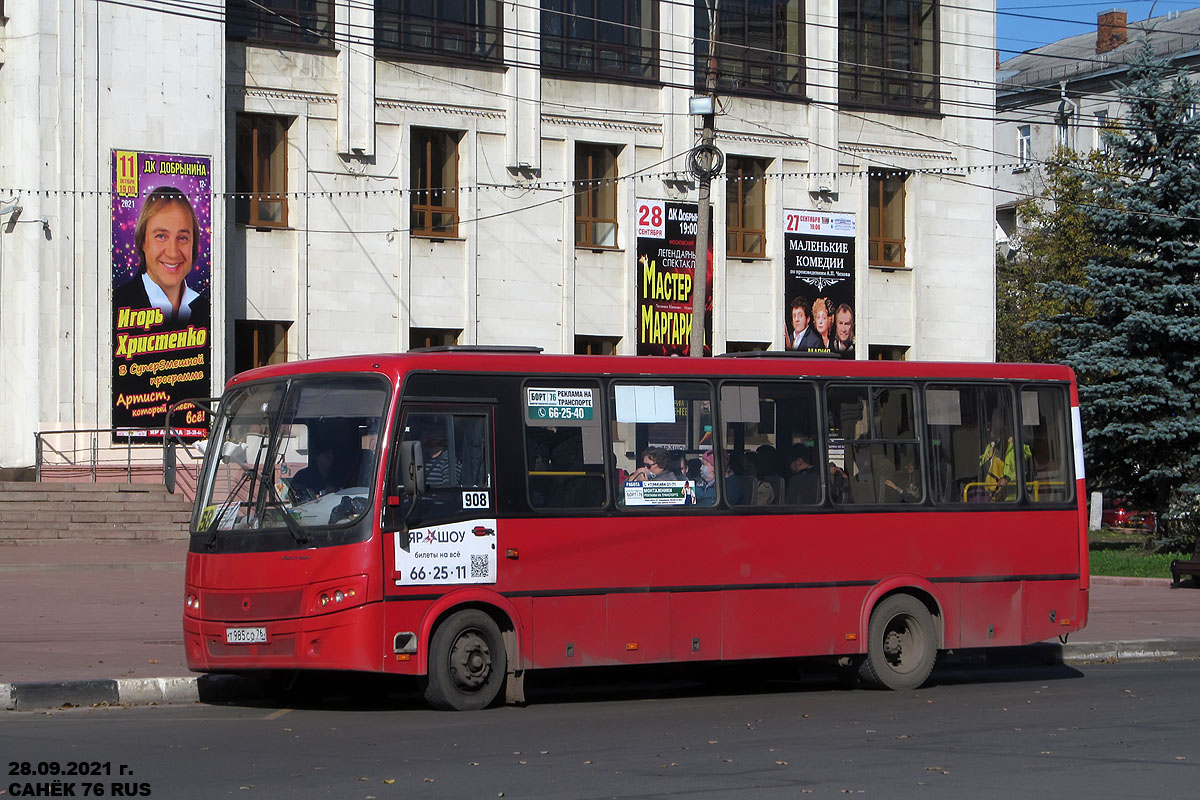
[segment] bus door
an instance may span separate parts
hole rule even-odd
[[[384,517],[385,587],[389,592],[398,587],[494,584],[497,578],[496,502],[492,435],[494,414],[491,405],[471,404],[411,404],[403,406]],[[417,495],[404,493],[399,458],[410,442],[419,442],[420,468],[424,473],[424,491]]]

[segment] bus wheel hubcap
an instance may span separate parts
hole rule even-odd
[[[915,629],[913,621],[905,616],[893,620],[885,632],[883,642],[883,652],[888,665],[897,671],[905,671],[912,668],[912,664],[907,663],[905,657],[906,647],[912,652],[919,651],[918,645],[919,631]]]
[[[490,673],[491,659],[489,647],[483,638],[476,630],[463,633],[456,641],[451,651],[449,662],[450,670],[456,684],[465,689],[476,689],[485,684]]]

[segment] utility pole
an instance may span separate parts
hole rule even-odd
[[[724,157],[715,146],[715,96],[718,62],[716,54],[717,30],[717,18],[720,0],[706,0],[709,18],[708,58],[706,80],[707,95],[690,98],[690,114],[702,116],[701,143],[689,153],[689,169],[699,182],[696,248],[692,298],[692,319],[689,356],[702,357],[704,352],[705,316],[708,295],[707,272],[711,210],[711,180],[721,172]]]

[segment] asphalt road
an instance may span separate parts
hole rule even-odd
[[[1200,782],[1200,660],[997,670],[971,668],[935,673],[935,685],[915,693],[841,689],[828,674],[797,679],[789,672],[700,672],[681,679],[668,672],[555,673],[529,688],[530,704],[475,713],[431,712],[408,690],[379,700],[379,685],[334,682],[324,694],[295,697],[305,705],[140,707],[0,714],[0,795],[15,796],[56,777],[21,776],[21,769],[65,772],[81,762],[100,775],[58,777],[79,797],[96,783],[111,797],[116,783],[127,794],[165,798],[471,798],[842,797],[1089,797],[1190,796]]]

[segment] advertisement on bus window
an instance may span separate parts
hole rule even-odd
[[[784,342],[787,349],[814,352],[831,352],[846,358],[855,358],[855,215],[851,213],[785,210]]]
[[[637,354],[642,355],[689,355],[692,324],[692,293],[694,282],[696,237],[698,228],[698,205],[694,203],[639,199],[637,203],[637,303]],[[705,310],[704,355],[711,355],[713,293],[712,289],[713,271],[712,230],[710,219],[707,261],[707,292]]]
[[[210,396],[211,327],[210,320],[211,244],[212,232],[211,161],[210,157],[114,150],[112,154],[112,424],[121,440],[161,442],[166,411],[177,399]],[[178,433],[190,440],[207,437],[208,419],[204,409],[182,409],[171,419]]]

